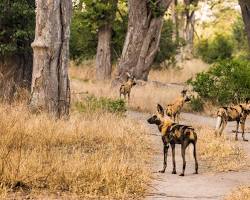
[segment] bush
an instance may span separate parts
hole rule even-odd
[[[247,37],[244,25],[242,18],[243,17],[238,17],[236,21],[234,23],[232,27],[233,29],[232,31],[234,43],[235,43],[235,48],[236,46],[237,50],[248,50],[248,46]]]
[[[187,82],[193,86],[193,90],[199,94],[201,98],[205,100],[209,100],[217,104],[225,104],[233,102],[241,102],[245,100],[245,98],[250,96],[250,63],[247,61],[233,59],[235,60],[224,60],[219,62],[215,64],[210,68],[208,72],[197,73],[195,80],[190,80]]]
[[[158,65],[161,63],[166,60],[174,60],[175,54],[176,56],[177,47],[178,47],[177,43],[173,41],[173,22],[170,20],[165,20],[162,29],[161,36],[159,46],[160,51],[158,51],[156,57],[154,61],[154,64]]]
[[[205,39],[198,43],[197,48],[197,52],[200,57],[206,62],[208,63],[212,63],[217,61],[229,58],[233,57],[232,56],[233,50],[233,46],[232,42],[230,38],[222,35],[216,35],[216,37],[211,41],[210,41],[207,39]]]
[[[191,100],[190,105],[192,110],[196,112],[200,112],[203,111],[204,107],[203,109],[203,102],[201,98],[200,97],[194,98],[194,96]]]
[[[122,113],[126,111],[126,108],[124,100],[120,99],[113,99],[105,97],[96,98],[95,96],[87,96],[83,102],[76,102],[75,106],[77,110],[81,111],[82,112],[94,112],[100,110],[101,110],[113,113]]]

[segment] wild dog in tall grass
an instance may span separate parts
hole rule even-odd
[[[120,86],[120,99],[122,94],[124,97],[125,100],[127,95],[128,99],[129,102],[130,98],[130,95],[132,87],[136,85],[136,81],[134,76],[133,76],[128,73],[127,72],[128,79],[127,77],[127,81]]]
[[[217,112],[217,119],[215,131],[215,133],[216,137],[219,133],[220,137],[222,133],[227,124],[227,122],[236,121],[235,141],[236,140],[238,140],[238,134],[239,124],[241,125],[242,135],[243,141],[248,141],[245,137],[245,122],[247,117],[250,113],[250,103],[248,97],[246,100],[246,103],[242,103],[238,105],[233,106],[223,107],[219,108]]]
[[[186,166],[185,153],[186,149],[190,143],[192,143],[194,148],[193,150],[193,154],[195,161],[195,174],[198,174],[198,163],[196,155],[196,151],[197,135],[193,128],[191,126],[183,125],[175,123],[170,119],[168,119],[164,118],[164,110],[162,106],[158,104],[157,107],[157,113],[151,117],[147,120],[149,124],[155,124],[159,127],[158,128],[162,135],[162,139],[164,147],[163,151],[164,155],[163,169],[158,172],[164,173],[166,169],[167,165],[167,156],[169,145],[170,143],[172,151],[172,155],[173,169],[172,174],[176,174],[175,150],[175,145],[177,144],[181,144],[181,152],[183,161],[183,165],[182,172],[179,176],[184,176]]]
[[[177,98],[174,102],[175,103],[169,104],[166,106],[166,114],[170,117],[176,122],[179,122],[179,118],[181,110],[183,107],[185,103],[185,102],[189,102],[191,99],[187,94],[187,90],[182,90],[181,95],[182,93],[181,97]]]

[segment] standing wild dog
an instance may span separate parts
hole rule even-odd
[[[131,74],[127,73],[128,78],[126,82],[120,86],[120,99],[122,94],[124,97],[125,100],[126,98],[126,94],[128,97],[128,102],[130,99],[130,95],[132,87],[136,85],[135,77],[130,75]]]
[[[169,104],[166,106],[166,114],[170,117],[175,121],[179,122],[179,118],[181,110],[183,107],[185,102],[189,102],[191,100],[190,97],[188,97],[186,93],[187,93],[187,90],[184,90],[180,93],[182,93],[182,96],[178,98],[173,102],[175,103]]]
[[[246,100],[246,103],[239,104],[239,105],[224,107],[219,108],[217,114],[217,120],[215,132],[216,137],[219,133],[220,137],[222,133],[227,124],[228,121],[236,121],[236,131],[235,140],[238,140],[238,134],[239,124],[241,125],[242,135],[243,141],[248,141],[245,137],[245,122],[248,114],[249,116],[250,112],[250,105],[248,97]]]
[[[197,135],[193,128],[191,126],[181,125],[173,122],[172,120],[164,118],[164,110],[161,105],[157,104],[157,113],[147,120],[149,124],[155,124],[159,127],[158,128],[162,135],[162,139],[164,147],[164,152],[163,150],[164,156],[163,169],[158,172],[164,173],[167,166],[167,156],[169,145],[170,144],[172,149],[172,153],[173,169],[172,174],[176,174],[175,152],[175,145],[177,144],[181,144],[181,151],[183,162],[183,167],[182,172],[179,176],[184,176],[186,164],[185,156],[185,152],[187,147],[191,142],[194,145],[193,154],[195,161],[195,174],[198,174],[198,164],[196,155],[196,151]]]

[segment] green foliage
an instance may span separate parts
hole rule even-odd
[[[114,15],[113,12],[118,11],[114,7],[108,6],[103,8],[103,4],[98,1],[100,5],[97,5],[91,8],[93,1],[88,1],[88,5],[84,10],[79,9],[79,5],[76,5],[73,12],[71,27],[70,50],[70,58],[80,63],[82,60],[91,59],[96,55],[97,44],[98,40],[97,35],[98,27],[106,23],[111,23],[111,13]],[[116,18],[112,22],[112,56],[113,60],[117,59],[121,54],[127,30],[128,15],[125,9],[126,5],[119,1],[121,7],[119,9],[119,15],[117,14]],[[110,13],[107,13],[106,17],[100,15],[102,7],[105,14],[107,11],[107,9],[112,9]]]
[[[81,62],[79,61],[87,59],[92,59],[96,53],[97,43],[97,32],[92,30],[90,26],[88,26],[88,22],[86,21],[85,16],[83,12],[78,10],[74,10],[72,18],[71,27],[70,48],[70,55],[71,59]]]
[[[96,29],[105,24],[108,24],[112,23],[116,12],[117,6],[117,0],[83,0],[85,12],[84,13],[85,18],[88,24],[88,26],[92,27],[93,30]]]
[[[83,102],[77,102],[75,105],[76,109],[80,111],[81,112],[94,112],[99,110],[113,113],[124,113],[126,110],[126,108],[124,100],[120,99],[114,99],[103,97],[97,98],[94,96],[87,96]]]
[[[199,42],[197,46],[197,52],[200,57],[206,62],[211,63],[224,59],[231,58],[232,56],[233,50],[233,46],[232,42],[230,38],[226,36],[218,34],[215,37],[212,41],[205,39]]]
[[[232,31],[233,35],[234,43],[238,51],[239,50],[248,50],[247,36],[246,33],[244,26],[244,24],[242,19],[243,18],[239,16],[235,22],[234,23],[232,27]]]
[[[163,15],[164,14],[164,10],[160,5],[159,1],[157,0],[148,0],[148,5],[152,13],[153,17],[159,17]]]
[[[191,100],[190,105],[192,110],[196,112],[200,112],[203,111],[204,107],[203,109],[203,102],[201,98],[200,97],[194,98],[194,96]]]
[[[0,11],[1,9],[0,16],[0,56],[4,56],[16,54],[30,53],[31,49],[30,45],[33,40],[34,36],[35,24],[35,0],[0,0]]]
[[[159,46],[160,50],[157,54],[155,59],[154,62],[156,65],[166,60],[173,60],[177,50],[177,45],[173,40],[173,24],[171,20],[165,20],[163,25],[160,42]]]
[[[235,60],[224,60],[219,62],[215,64],[210,68],[208,72],[203,72],[198,74],[194,80],[189,80],[188,83],[192,85],[194,91],[198,93],[201,98],[205,100],[209,100],[217,104],[225,104],[229,103],[234,102],[244,101],[245,98],[250,96],[250,63],[246,60],[239,60],[233,59]]]

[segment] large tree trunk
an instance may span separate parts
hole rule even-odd
[[[245,26],[245,29],[247,34],[249,49],[250,47],[250,1],[248,0],[239,0],[240,8],[241,6],[242,15]]]
[[[56,117],[61,117],[69,114],[70,100],[70,88],[68,74],[69,48],[70,26],[70,22],[72,10],[72,2],[69,0],[37,0],[36,3],[37,8],[36,11],[36,22],[35,39],[32,45],[34,53],[32,81],[32,89],[31,91],[32,95],[30,104],[32,109],[39,110],[43,110],[54,115]]]
[[[32,55],[29,53],[26,54],[16,55],[1,57],[0,60],[0,99],[5,101],[8,102],[12,102],[18,93],[19,88],[20,89],[25,89],[30,90],[31,83],[32,69]]]
[[[99,28],[98,35],[98,42],[96,60],[96,79],[99,80],[103,80],[110,79],[111,77],[112,68],[111,61],[111,39],[112,29],[110,24],[106,24]]]
[[[195,17],[195,13],[194,11],[190,12],[188,9],[186,12],[186,19],[184,31],[184,37],[186,44],[184,48],[185,58],[190,58],[192,56],[193,50],[194,34],[194,29]]]
[[[120,60],[118,70],[118,77],[121,81],[126,78],[126,73],[129,72],[133,74],[138,79],[147,80],[148,74],[155,57],[158,50],[161,32],[163,21],[163,16],[165,12],[169,6],[172,0],[157,0],[157,7],[163,12],[159,15],[156,15],[150,6],[150,1],[152,4],[152,1],[142,0],[129,0],[128,3],[129,14],[128,29],[124,45],[122,54]]]

